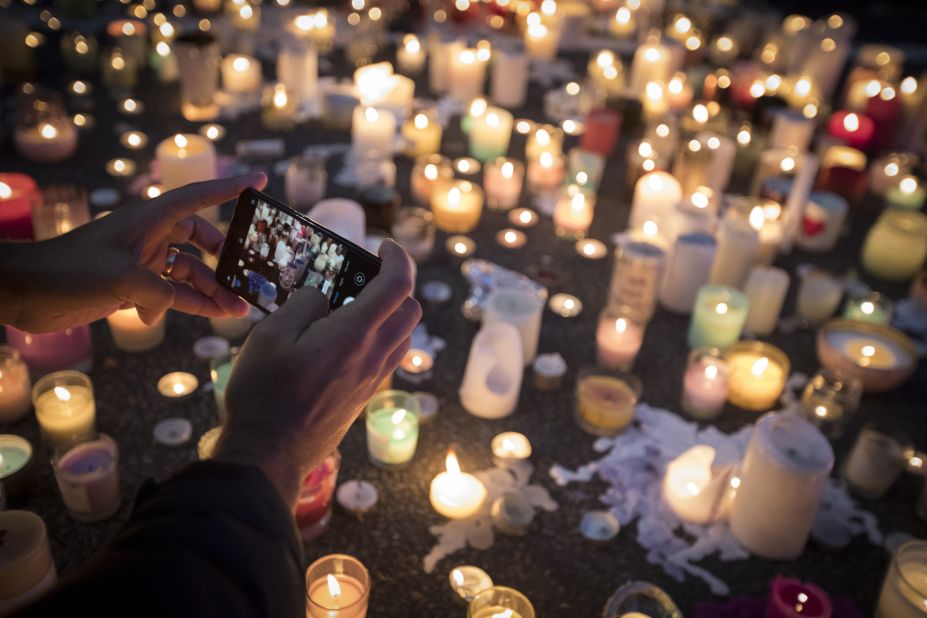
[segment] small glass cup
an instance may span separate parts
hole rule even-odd
[[[906,459],[910,452],[911,445],[907,438],[890,428],[879,423],[871,422],[866,424],[860,432],[847,458],[842,470],[842,478],[854,495],[869,500],[879,499],[889,489],[905,468]]]
[[[340,452],[336,449],[332,454],[327,457],[309,473],[302,483],[295,510],[295,520],[301,537],[304,542],[311,542],[323,534],[329,526],[332,516],[333,504],[332,500],[337,481],[341,460]]]
[[[484,185],[488,208],[492,210],[508,210],[517,205],[521,194],[524,180],[525,168],[523,163],[515,159],[500,157],[486,163],[484,169]]]
[[[888,325],[891,320],[893,309],[893,304],[891,300],[876,292],[864,292],[862,293],[850,293],[844,306],[843,317],[853,320],[865,321],[876,324]]]
[[[414,198],[420,204],[430,204],[431,195],[436,187],[453,178],[454,174],[452,163],[448,158],[438,154],[417,156],[411,175],[411,190]]]
[[[109,518],[118,510],[121,503],[118,478],[118,447],[115,441],[106,434],[90,433],[80,435],[58,449],[52,460],[55,476],[66,507],[71,517],[79,522],[95,522]]]
[[[709,420],[718,416],[723,408],[729,392],[730,371],[725,354],[720,348],[703,346],[691,350],[683,383],[682,404],[683,410],[697,420]]]
[[[640,615],[655,618],[683,618],[683,614],[669,595],[659,587],[651,583],[642,581],[630,581],[619,588],[608,601],[604,613],[604,618],[619,618],[623,616],[633,616]]]
[[[218,116],[220,109],[215,100],[215,95],[218,89],[219,77],[220,47],[215,38],[207,33],[198,32],[178,36],[173,46],[180,70],[181,111],[184,118],[189,121],[198,122],[213,120]]]
[[[43,202],[34,204],[32,214],[34,234],[36,240],[44,240],[56,237],[66,233],[90,221],[90,214],[86,191],[79,187],[68,185],[56,185],[43,189]]]
[[[927,585],[922,574],[927,568],[927,540],[910,540],[898,547],[895,551],[883,583],[874,615],[875,618],[898,618],[904,616],[920,616],[927,601]]]
[[[436,227],[433,221],[433,216],[431,212],[421,208],[401,208],[391,228],[391,233],[394,240],[404,248],[417,263],[425,262],[432,253],[435,245]]]
[[[328,618],[339,615],[366,616],[371,584],[369,573],[364,565],[354,557],[343,554],[331,554],[318,559],[309,566],[306,572],[306,618]]]
[[[71,157],[76,150],[78,142],[78,132],[71,116],[66,111],[63,99],[60,94],[42,89],[27,90],[23,88],[17,95],[16,108],[16,124],[13,134],[13,143],[18,153],[27,160],[40,163],[58,163]]]
[[[844,291],[844,284],[842,280],[821,269],[815,269],[801,275],[797,299],[797,313],[806,324],[816,325],[824,322],[832,316],[838,307]]]
[[[44,438],[54,449],[67,444],[77,436],[93,433],[95,428],[95,402],[92,382],[89,376],[79,371],[65,370],[48,374],[35,382],[32,391],[32,400],[38,422]]]
[[[634,420],[635,408],[642,391],[641,381],[633,374],[601,367],[582,369],[578,375],[575,396],[575,418],[580,427],[589,433],[595,435],[609,436],[617,434]]]
[[[490,618],[494,616],[503,615],[505,611],[510,609],[514,614],[524,618],[535,618],[536,614],[533,606],[525,595],[514,589],[502,586],[494,586],[476,595],[469,603],[467,614],[468,618]]]
[[[31,395],[31,383],[28,367],[18,351],[10,345],[0,344],[0,423],[9,423],[17,421],[26,416],[32,406]]]
[[[818,426],[827,437],[834,439],[841,436],[851,415],[858,409],[862,392],[862,385],[858,379],[843,373],[838,370],[824,368],[810,380],[804,389],[801,401],[803,415],[811,422]]]
[[[633,366],[641,347],[647,323],[640,318],[640,314],[635,308],[625,305],[614,307],[608,307],[600,313],[596,334],[596,343],[598,363],[603,366],[629,371]]]
[[[418,399],[411,393],[399,390],[388,390],[377,393],[366,406],[366,427],[368,454],[371,462],[378,467],[386,469],[393,469],[405,466],[414,456],[418,440],[420,407]]]

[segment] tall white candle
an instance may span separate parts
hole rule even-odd
[[[465,103],[482,94],[484,90],[486,71],[486,62],[480,59],[476,49],[468,48],[460,51],[452,56],[449,63],[450,93],[451,97],[460,102]]]
[[[740,484],[732,506],[729,522],[732,533],[743,546],[760,557],[772,560],[788,560],[797,558],[804,549],[821,496],[833,465],[834,457],[829,441],[812,424],[796,415],[788,413],[770,413],[763,416],[756,424],[738,473]]]
[[[594,214],[594,195],[588,195],[572,184],[556,202],[553,215],[553,222],[555,233],[559,236],[574,238],[581,238],[585,236],[592,222]]]
[[[726,190],[730,182],[737,152],[734,140],[719,134],[707,132],[702,132],[697,137],[705,146],[710,154],[705,183],[713,191],[718,194]]]
[[[679,236],[676,240],[659,293],[660,303],[668,310],[685,315],[691,313],[699,289],[707,284],[717,249],[717,245],[713,237],[708,234],[696,232]]]
[[[744,329],[756,335],[768,336],[775,330],[789,285],[789,275],[783,270],[775,267],[757,266],[752,269],[745,284],[744,291],[748,300],[748,312]]]
[[[759,241],[758,233],[746,222],[740,219],[727,217],[722,221],[717,238],[718,247],[709,277],[709,283],[713,285],[725,285],[739,288],[743,284],[753,265]]]
[[[277,78],[287,89],[295,93],[302,102],[310,101],[318,97],[318,61],[316,49],[312,46],[297,44],[284,44],[277,57]]]
[[[683,199],[681,184],[671,174],[661,171],[655,171],[644,175],[636,183],[632,200],[629,222],[629,228],[633,230],[641,230],[646,221],[652,221],[662,228],[668,226],[670,218],[674,209]]]
[[[668,82],[674,70],[671,50],[657,39],[651,38],[637,48],[632,60],[629,87],[632,93],[640,96],[644,94],[647,82],[662,83]]]
[[[116,347],[125,352],[141,352],[155,348],[163,342],[165,334],[165,316],[161,317],[155,324],[147,325],[141,320],[137,308],[133,307],[116,311],[107,317],[107,322]]]
[[[512,49],[496,48],[493,52],[491,78],[491,98],[497,104],[511,109],[523,107],[526,98],[529,72],[529,57],[520,49]]]
[[[392,155],[396,131],[396,121],[393,114],[371,107],[359,105],[354,109],[352,123],[352,148],[356,157],[361,158],[375,153],[382,157],[388,157]]]
[[[463,406],[469,413],[482,418],[496,419],[508,416],[515,410],[518,400],[524,368],[523,347],[519,330],[514,326],[506,322],[493,322],[483,326],[472,342],[459,394]]]
[[[506,322],[512,324],[518,329],[522,345],[523,360],[525,365],[531,364],[536,356],[544,306],[544,301],[532,290],[500,288],[492,292],[487,299],[482,321],[484,325],[496,322]]]

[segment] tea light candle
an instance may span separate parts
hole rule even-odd
[[[118,106],[118,111],[127,116],[136,116],[141,114],[144,110],[144,104],[137,99],[131,98],[127,98],[122,100],[121,100]]]
[[[401,130],[401,134],[406,143],[405,154],[412,157],[437,153],[440,148],[442,134],[443,130],[440,124],[433,119],[428,113],[420,112],[404,122]]]
[[[52,460],[56,479],[66,507],[71,517],[80,522],[94,522],[109,518],[118,510],[121,502],[118,480],[118,447],[111,437],[104,434],[93,434],[64,447]]]
[[[355,480],[349,480],[338,487],[336,494],[336,498],[340,506],[354,515],[359,518],[374,508],[378,500],[378,492],[375,486],[367,481]]]
[[[137,167],[134,161],[123,158],[116,158],[107,162],[105,170],[108,174],[115,177],[127,177],[132,176],[135,174]]]
[[[533,290],[499,288],[490,292],[486,300],[482,321],[484,325],[496,322],[506,322],[515,326],[518,330],[522,346],[522,357],[525,365],[530,364],[536,355],[540,333],[544,302]]]
[[[578,186],[573,185],[566,188],[554,206],[553,223],[555,232],[558,236],[576,239],[584,237],[592,221],[594,214],[594,196],[585,194]]]
[[[471,182],[463,180],[447,181],[431,193],[431,208],[436,226],[443,231],[453,233],[465,233],[475,229],[479,222],[481,216],[484,199],[483,191],[479,186]]]
[[[595,435],[614,435],[631,423],[634,417],[635,406],[640,395],[640,382],[634,375],[593,370],[582,372],[577,382],[575,401],[576,420],[582,429]]]
[[[397,47],[397,63],[400,71],[410,75],[415,75],[421,72],[424,66],[426,56],[424,48],[421,43],[420,39],[414,34],[407,34],[403,36],[401,45]]]
[[[363,618],[367,613],[371,583],[369,573],[362,563],[351,556],[340,554],[332,554],[318,559],[308,567],[306,574],[306,586],[307,590],[306,613],[307,618]]]
[[[728,353],[728,361],[730,369],[730,383],[728,400],[734,405],[746,410],[757,411],[765,410],[775,405],[783,391],[790,367],[789,359],[781,350],[767,343],[752,341],[738,343],[731,347]]]
[[[700,288],[695,303],[689,329],[688,342],[690,347],[713,346],[724,348],[735,343],[739,338],[747,317],[748,305],[747,297],[736,288],[710,285]]]
[[[488,207],[493,210],[508,210],[517,205],[521,193],[525,171],[524,165],[517,160],[500,157],[492,161],[486,162],[484,170],[484,185]],[[520,210],[531,213],[525,208]],[[517,225],[520,224],[516,221],[511,221]],[[526,227],[524,224],[519,227]]]
[[[42,197],[33,178],[24,174],[3,172],[0,175],[0,238],[11,240],[31,240],[33,235],[33,229],[31,217],[33,203],[38,203]]]
[[[473,156],[482,161],[488,161],[495,158],[504,156],[508,150],[514,119],[511,113],[501,108],[495,107],[489,107],[484,114],[472,120],[469,135],[469,142],[470,152]]]
[[[52,373],[37,381],[32,391],[32,400],[38,422],[44,438],[51,446],[56,448],[68,442],[73,436],[90,433],[94,430],[95,418],[95,404],[91,380],[87,375],[79,372],[66,370]]]
[[[178,134],[164,140],[157,146],[155,154],[156,160],[160,170],[161,182],[167,191],[195,182],[216,178],[217,172],[215,147],[209,139],[195,134]]]
[[[453,161],[453,167],[457,174],[464,177],[475,177],[481,171],[481,164],[477,159],[470,157],[461,157]]]
[[[180,400],[189,396],[196,390],[199,384],[198,379],[192,373],[178,371],[166,374],[159,379],[157,385],[157,389],[160,394],[165,397],[174,400]]]
[[[840,140],[846,142],[849,146],[866,152],[872,144],[875,133],[875,124],[869,116],[846,111],[837,111],[832,114],[828,123],[828,134]]]
[[[628,308],[619,308],[615,310],[606,310],[600,315],[596,334],[597,357],[600,363],[606,366],[626,370],[630,369],[640,349],[643,340],[645,327]]]
[[[400,369],[408,374],[415,375],[425,374],[431,370],[433,366],[433,357],[429,352],[423,349],[412,348],[406,354],[400,363]]]
[[[555,189],[562,183],[565,175],[564,168],[564,158],[562,154],[554,154],[550,152],[542,152],[537,159],[530,159],[527,168],[527,177],[529,186],[533,192],[542,193]]]
[[[27,366],[16,349],[8,345],[0,344],[0,423],[12,423],[24,417],[28,412],[31,406],[31,393],[32,387]]]
[[[728,396],[729,388],[730,369],[722,352],[718,348],[698,347],[690,352],[683,385],[682,408],[691,416],[699,420],[709,420],[715,418],[721,411]]]
[[[797,558],[804,548],[834,461],[834,456],[830,444],[817,428],[798,416],[790,413],[771,413],[762,416],[756,424],[738,473],[740,484],[732,504],[729,519],[731,531],[739,543],[758,556],[772,560],[791,560]]]
[[[491,442],[491,448],[495,465],[502,467],[508,466],[529,459],[532,453],[532,448],[529,440],[524,434],[517,432],[505,432],[495,435]]]
[[[226,92],[238,94],[246,94],[256,92],[260,86],[262,81],[261,63],[254,57],[242,54],[229,54],[222,61],[220,67],[223,86]]]
[[[165,319],[163,315],[156,323],[150,325],[146,324],[141,320],[137,308],[133,307],[116,311],[105,318],[106,319],[116,347],[123,352],[141,352],[151,350],[163,342],[165,334]]]
[[[594,239],[581,239],[575,245],[575,249],[578,254],[586,259],[595,260],[602,259],[608,255],[608,250],[605,244],[598,240]]]
[[[482,482],[471,474],[462,472],[455,452],[451,448],[446,457],[446,471],[439,474],[432,480],[430,487],[430,501],[433,508],[440,514],[451,519],[467,519],[479,513],[485,504],[488,494],[486,488]]]
[[[440,155],[423,155],[417,158],[411,176],[411,185],[412,193],[417,202],[429,205],[433,191],[436,187],[453,178],[453,170],[450,160]]]
[[[554,313],[563,317],[570,318],[578,316],[581,312],[583,308],[583,304],[579,298],[571,294],[565,293],[559,293],[553,295],[548,302],[548,308]]]
[[[675,208],[683,199],[682,188],[679,182],[671,174],[661,171],[653,171],[642,176],[636,183],[632,200],[629,221],[629,228],[635,230],[642,229],[644,222],[648,220],[654,221],[661,227],[668,223],[669,218]]]
[[[457,257],[461,258],[468,257],[476,251],[476,244],[474,240],[466,236],[458,235],[448,237],[446,244],[448,252]]]
[[[17,151],[28,160],[41,163],[55,163],[63,161],[73,155],[77,147],[78,139],[77,129],[69,117],[51,122],[41,122],[34,126],[19,126],[14,130],[13,140]]]
[[[226,134],[226,130],[224,126],[216,123],[212,123],[201,126],[198,132],[199,134],[213,142],[222,140]]]
[[[716,474],[712,473],[712,465],[715,459],[715,449],[706,445],[696,445],[681,454],[668,464],[664,475],[662,493],[664,500],[676,516],[682,521],[700,524],[706,524],[718,519],[723,510],[725,498],[729,496],[731,468]]]
[[[556,55],[559,42],[559,33],[551,31],[547,26],[542,23],[535,23],[528,26],[524,32],[524,46],[529,57],[538,60],[552,60]]]
[[[490,576],[483,570],[477,567],[468,565],[453,567],[449,574],[449,579],[450,585],[455,594],[465,602],[469,603],[479,593],[489,589],[493,586],[493,582]]]
[[[835,320],[823,326],[818,334],[817,351],[822,365],[830,369],[835,369],[859,380],[866,392],[881,392],[896,387],[908,377],[916,363],[916,353],[912,343],[904,334],[890,327],[861,321]]]
[[[145,147],[148,143],[148,137],[144,132],[133,130],[124,132],[120,137],[120,144],[124,147],[131,150],[139,150]]]
[[[534,227],[537,223],[539,219],[538,214],[533,210],[526,208],[518,208],[509,212],[508,218],[511,223],[517,227],[526,228]]]
[[[783,270],[775,267],[757,266],[751,271],[744,288],[744,293],[747,297],[748,311],[744,327],[747,331],[760,336],[769,336],[776,328],[790,281],[789,275]]]
[[[499,231],[495,237],[498,244],[504,248],[512,250],[519,249],[525,246],[527,239],[526,235],[522,232],[511,228],[506,228]]]
[[[916,177],[910,175],[901,178],[897,184],[888,187],[885,197],[887,205],[891,207],[904,208],[918,210],[923,207],[927,193],[924,186],[920,183]]]

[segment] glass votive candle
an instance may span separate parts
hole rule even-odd
[[[547,152],[558,155],[562,154],[563,150],[562,146],[564,137],[564,132],[559,128],[552,125],[543,124],[541,125],[535,125],[529,133],[526,142],[526,158],[530,160],[539,158],[543,153]]]
[[[262,98],[262,109],[261,118],[263,128],[274,131],[290,131],[296,124],[299,101],[295,92],[287,89],[284,84],[279,83],[265,88]]]
[[[867,272],[882,279],[893,281],[902,281],[912,278],[922,267],[927,256],[927,215],[917,211],[890,209],[884,212],[870,229],[864,242],[861,258],[863,266]]]
[[[192,122],[200,122],[212,120],[218,116],[220,110],[215,98],[219,82],[220,47],[215,38],[207,32],[196,32],[177,36],[173,47],[180,71],[180,87],[181,111],[184,118]]]
[[[893,306],[891,300],[876,292],[867,292],[860,294],[850,294],[845,304],[843,315],[847,319],[863,321],[884,325],[888,325],[891,321]]]
[[[448,158],[437,154],[417,156],[410,180],[412,193],[416,201],[421,204],[430,204],[432,193],[436,186],[452,179],[454,174],[451,162]]]
[[[695,301],[688,334],[688,343],[690,347],[709,346],[724,348],[738,342],[746,320],[749,303],[745,293],[732,287],[716,285],[700,287]]]
[[[535,610],[527,597],[520,592],[508,587],[494,586],[476,595],[470,602],[467,614],[468,618],[490,618],[501,616],[508,618],[536,618]]]
[[[608,601],[603,616],[605,618],[683,618],[683,615],[669,595],[659,587],[651,583],[643,581],[630,581],[619,588]]]
[[[829,319],[837,309],[844,292],[844,282],[827,272],[819,269],[815,269],[801,275],[796,304],[797,312],[801,319],[811,324],[819,324]]]
[[[449,583],[457,598],[466,603],[469,603],[478,594],[492,587],[493,583],[491,578],[484,570],[474,566],[468,565],[462,565],[452,569],[449,574]]]
[[[164,375],[157,381],[157,389],[160,395],[175,402],[181,401],[192,395],[198,387],[199,383],[195,375],[187,372],[179,371],[174,371]]]
[[[428,259],[434,250],[436,231],[431,212],[423,209],[414,207],[400,209],[391,228],[391,234],[394,240],[404,248],[417,263],[421,263]]]
[[[78,132],[71,116],[67,114],[61,97],[55,93],[47,92],[39,92],[28,94],[22,92],[17,98],[17,109],[16,124],[13,134],[13,143],[18,153],[27,160],[42,163],[56,163],[66,160],[74,154],[78,143]]]
[[[874,614],[875,618],[916,618],[924,615],[923,609],[927,603],[927,540],[910,540],[898,547],[895,551],[884,579]]]
[[[517,432],[505,432],[495,435],[491,442],[491,448],[493,455],[494,464],[500,467],[510,466],[519,462],[528,460],[532,452],[532,447],[529,440],[524,434]]]
[[[134,61],[125,55],[122,50],[117,47],[112,49],[109,54],[102,59],[101,66],[101,71],[104,83],[111,92],[124,93],[131,91],[136,86],[138,68]]]
[[[328,529],[332,516],[333,504],[332,500],[337,482],[341,459],[340,452],[336,449],[333,453],[324,459],[319,465],[312,469],[302,483],[296,504],[295,519],[301,538],[304,542],[309,542],[319,537]]]
[[[67,67],[74,72],[85,75],[95,72],[98,65],[99,51],[99,46],[95,36],[76,33],[71,33],[61,37],[61,53]]]
[[[741,341],[728,348],[728,362],[730,370],[730,377],[728,401],[734,405],[746,410],[760,411],[769,409],[777,402],[785,386],[790,367],[790,361],[783,351],[767,343],[756,341]]]
[[[448,233],[467,233],[477,227],[481,217],[484,199],[483,190],[477,185],[467,180],[450,180],[436,186],[431,196],[431,209],[437,228]]]
[[[33,231],[36,240],[44,240],[56,237],[68,232],[90,221],[90,214],[86,191],[79,187],[68,185],[54,185],[44,188],[43,193],[43,201],[34,203],[32,213]]]
[[[333,616],[362,617],[366,615],[371,585],[370,576],[365,566],[357,559],[344,554],[332,554],[318,559],[309,566],[306,573],[306,618],[332,618]]]
[[[486,163],[484,170],[484,187],[486,194],[487,206],[492,210],[508,210],[517,205],[521,194],[524,179],[525,167],[521,162],[510,158],[501,157]]]
[[[52,460],[55,476],[66,508],[73,519],[82,522],[95,522],[109,518],[118,510],[121,502],[118,479],[118,447],[115,441],[106,434],[89,433],[81,435],[59,447]]]
[[[571,148],[568,154],[569,160],[569,182],[574,183],[590,191],[595,191],[598,189],[605,166],[605,158],[597,153],[581,149],[583,148]]]
[[[711,420],[719,415],[728,396],[730,372],[724,352],[718,348],[708,347],[697,347],[690,352],[683,383],[682,406],[683,410],[697,420]]]
[[[148,351],[160,345],[164,341],[166,318],[162,315],[155,324],[148,325],[142,321],[136,307],[132,307],[125,309],[120,309],[107,316],[106,320],[116,348],[124,352],[134,353]]]
[[[32,400],[38,422],[44,438],[51,446],[56,448],[65,444],[75,436],[94,432],[95,423],[95,402],[92,383],[88,375],[77,371],[67,370],[49,374],[37,381],[32,390]]]
[[[600,365],[627,371],[631,369],[642,344],[646,323],[640,319],[639,313],[629,306],[619,306],[612,308],[608,308],[600,314],[596,334],[597,359]]]
[[[854,495],[869,500],[876,500],[882,497],[905,469],[906,460],[910,447],[910,442],[896,431],[879,423],[866,423],[859,433],[842,469],[843,481]]]
[[[16,349],[28,366],[33,377],[38,377],[54,371],[65,369],[75,369],[81,371],[89,371],[93,364],[91,332],[88,326],[81,326],[50,333],[32,334],[7,326],[5,330],[7,343]]]
[[[419,401],[412,393],[396,390],[387,390],[376,394],[366,406],[366,426],[368,453],[371,463],[379,467],[388,469],[401,467],[409,463],[415,453],[419,431]]]
[[[825,368],[813,377],[805,387],[801,400],[802,412],[809,421],[818,426],[826,436],[833,439],[841,436],[850,416],[858,409],[862,393],[862,386],[859,380],[834,369]]]
[[[559,187],[565,178],[564,165],[564,155],[548,152],[542,152],[538,158],[529,160],[527,168],[527,179],[529,190],[533,193],[547,193]]]
[[[553,218],[554,231],[557,236],[574,240],[584,238],[593,219],[595,207],[595,194],[584,191],[577,185],[568,185],[563,190],[554,207]]]
[[[631,423],[634,417],[636,404],[641,394],[642,386],[640,380],[632,374],[599,367],[581,371],[577,379],[575,409],[576,420],[581,428],[594,435],[615,435]]]
[[[5,344],[0,344],[0,423],[11,423],[21,419],[28,413],[31,407],[31,393],[32,387],[27,365],[15,348]]]

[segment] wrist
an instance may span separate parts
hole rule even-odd
[[[292,511],[295,507],[301,482],[304,475],[299,459],[285,440],[275,438],[253,428],[246,428],[230,423],[225,427],[212,459],[216,461],[256,466],[260,469],[277,490]]]

